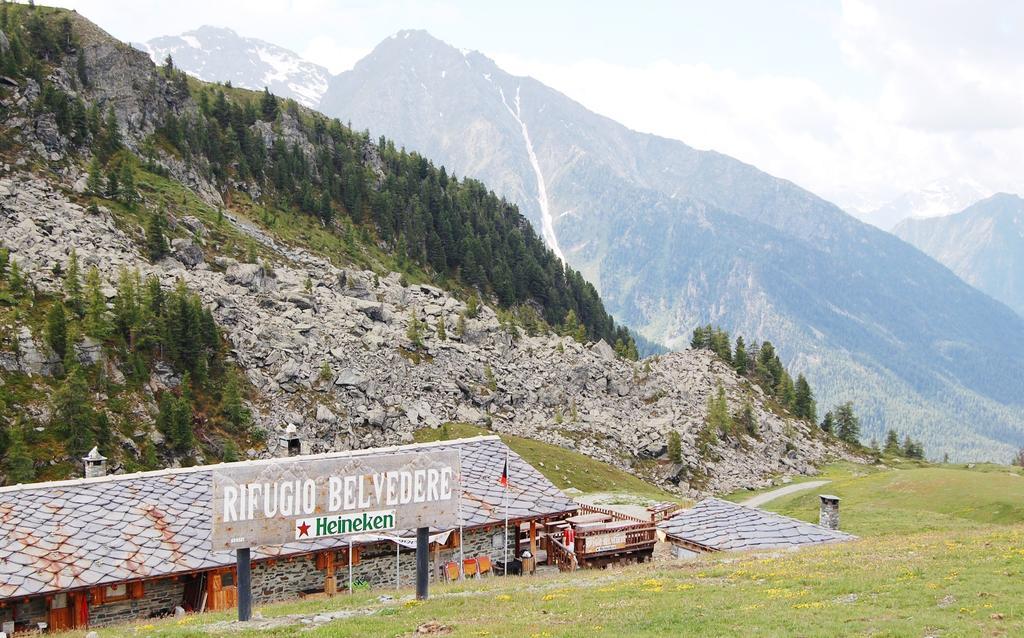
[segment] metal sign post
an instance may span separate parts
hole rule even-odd
[[[250,621],[252,614],[251,562],[251,557],[250,548],[249,547],[236,549],[237,575],[238,609],[238,620],[242,622]]]
[[[429,569],[428,564],[429,542],[429,528],[425,527],[421,527],[416,529],[416,600],[426,600],[428,596]]]

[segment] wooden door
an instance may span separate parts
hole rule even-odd
[[[49,603],[48,627],[51,632],[64,631],[74,628],[73,617],[68,593],[59,593],[50,598]]]
[[[211,611],[216,611],[230,608],[237,605],[237,587],[235,581],[235,577],[234,570],[223,570],[225,571],[213,572],[209,575],[207,591],[208,591],[207,609]]]

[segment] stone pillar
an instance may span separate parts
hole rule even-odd
[[[84,466],[84,472],[85,478],[101,477],[106,475],[107,471],[107,459],[100,454],[96,446],[83,458]]]
[[[833,495],[820,495],[820,513],[819,524],[823,527],[835,530],[839,529],[839,516],[840,498]]]

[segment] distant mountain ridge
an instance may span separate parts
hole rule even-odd
[[[956,214],[938,218],[904,220],[892,232],[946,265],[964,280],[1012,308],[1024,317],[1024,199],[1014,194],[999,193],[974,204]]]
[[[176,36],[158,37],[134,46],[148,53],[155,63],[161,64],[169,53],[178,67],[206,82],[229,81],[235,86],[257,90],[267,87],[276,95],[294,99],[305,106],[316,107],[326,89],[330,75],[326,68],[308,61],[288,49],[257,39],[240,36],[229,28],[203,26]]]
[[[923,440],[932,457],[947,452],[954,458],[1005,458],[1024,442],[1024,322],[1012,312],[965,284],[939,264],[890,235],[857,221],[835,206],[790,183],[714,151],[698,151],[678,141],[637,133],[601,116],[531,78],[511,76],[479,52],[463,52],[420,31],[403,31],[387,39],[350,71],[332,78],[318,108],[432,158],[453,173],[477,177],[516,204],[551,245],[555,242],[567,260],[595,284],[613,314],[647,338],[681,349],[695,326],[713,322],[751,340],[772,340],[793,368],[806,372],[819,391],[820,412],[839,399],[852,398],[864,418],[867,438],[892,426]]]
[[[971,204],[990,195],[991,191],[981,184],[969,179],[956,179],[954,180],[937,180],[918,190],[906,192],[873,210],[856,214],[860,219],[884,230],[891,231],[905,219],[940,217],[962,210]]]

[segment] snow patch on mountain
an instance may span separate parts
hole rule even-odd
[[[234,86],[260,91],[265,87],[278,96],[294,99],[305,106],[316,107],[327,88],[330,75],[326,68],[307,61],[292,51],[258,39],[240,36],[231,29],[207,26],[175,36],[163,36],[135,46],[146,52],[156,63],[161,64],[167,55],[171,55],[177,67],[202,80],[212,82],[230,82]]]

